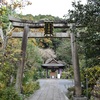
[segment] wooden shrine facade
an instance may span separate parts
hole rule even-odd
[[[61,78],[57,76],[61,76],[61,73],[64,68],[65,68],[65,64],[60,61],[58,61],[54,59],[50,58],[52,59],[48,59],[45,63],[41,65],[43,69],[44,68],[46,71],[46,77],[49,78],[49,77],[52,78],[52,77],[57,78]],[[50,70],[50,73],[47,71]]]

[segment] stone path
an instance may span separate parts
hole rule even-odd
[[[69,86],[66,88],[66,84],[65,86],[66,82],[70,85],[72,84],[73,85],[72,81],[68,81],[56,79],[45,79],[43,80],[39,80],[41,88],[28,99],[31,100],[70,100],[66,97],[65,93],[67,92],[67,89]]]

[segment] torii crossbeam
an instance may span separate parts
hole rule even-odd
[[[11,16],[9,16],[9,20],[11,21],[14,28],[17,28],[15,27],[20,28],[24,28],[24,26],[28,26],[30,29],[34,28],[32,29],[36,28],[34,29],[44,28],[45,26],[45,21],[43,20],[37,21],[39,22],[35,21],[31,21],[18,19]],[[59,20],[57,21],[53,21],[53,28],[55,29],[59,28],[62,29],[66,29],[70,28],[70,27],[67,22],[66,20]],[[53,36],[49,37],[52,38],[69,38],[70,37],[70,33],[66,31],[67,32],[55,32],[54,31]],[[28,36],[28,38],[45,38],[46,36],[45,37],[44,32],[33,32],[29,31]],[[22,38],[23,36],[23,32],[13,32],[12,35],[13,38]],[[77,37],[79,37],[79,34],[77,34]],[[78,27],[82,27],[80,26],[75,26]]]

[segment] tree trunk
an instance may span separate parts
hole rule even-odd
[[[22,40],[22,44],[21,51],[22,49],[21,54],[21,58],[20,65],[18,67],[17,76],[16,81],[16,85],[15,86],[18,93],[20,94],[22,89],[23,73],[23,72],[25,64],[25,57],[26,53],[27,41],[28,37],[29,27],[27,26],[24,27],[24,32]]]

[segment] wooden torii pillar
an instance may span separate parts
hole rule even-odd
[[[21,53],[21,58],[20,65],[17,72],[16,85],[15,84],[16,90],[19,92],[17,93],[21,93],[22,87],[23,73],[24,68],[25,64],[25,58],[26,52],[27,42],[29,30],[29,26],[25,25],[24,28],[24,30],[22,40]]]
[[[75,96],[73,96],[73,100],[87,100],[87,98],[83,96],[82,95],[81,79],[80,72],[79,61],[77,49],[76,37],[75,32],[75,28],[76,28],[75,24],[71,24],[70,26],[71,32],[70,36],[71,34],[71,48],[72,56],[72,60],[74,72],[74,78],[75,92]]]
[[[72,60],[74,71],[74,77],[75,91],[75,95],[77,96],[81,96],[82,92],[81,83],[80,74],[79,61],[77,49],[77,45],[74,31],[75,31],[75,25],[74,25],[70,26],[70,27],[72,31],[71,34],[71,48],[72,56]],[[72,34],[72,32],[73,32],[73,33]]]

